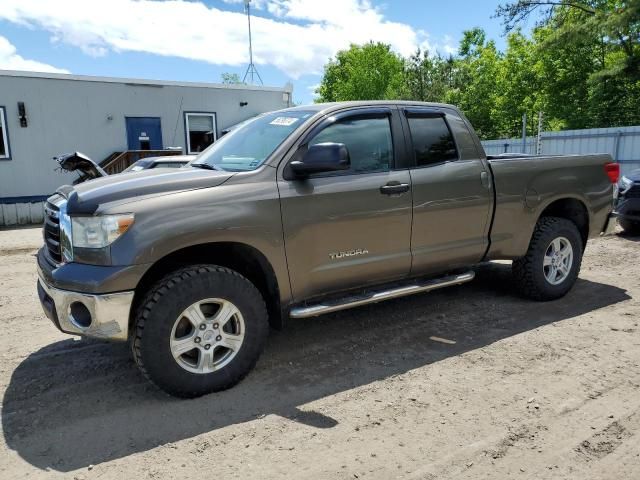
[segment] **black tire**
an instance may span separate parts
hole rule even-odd
[[[166,392],[177,397],[191,398],[230,388],[244,378],[254,367],[265,345],[269,327],[266,307],[263,297],[253,284],[236,272],[223,267],[208,265],[196,265],[177,270],[156,283],[141,302],[136,314],[132,349],[135,361],[144,375],[153,383]],[[173,326],[184,310],[194,303],[212,297],[228,300],[236,306],[243,318],[245,329],[243,342],[235,355],[227,365],[210,373],[193,373],[180,366],[171,353],[170,342]]]
[[[540,301],[554,300],[563,296],[572,288],[578,276],[581,264],[583,249],[583,244],[581,236],[575,224],[567,219],[555,217],[543,217],[538,222],[534,230],[526,255],[514,261],[512,267],[513,274],[518,290],[526,297]],[[551,242],[560,237],[565,237],[571,245],[573,252],[573,261],[568,274],[561,283],[554,285],[547,280],[543,267],[544,258]]]
[[[618,219],[618,220],[621,227],[626,234],[634,236],[640,235],[640,222],[621,218]]]

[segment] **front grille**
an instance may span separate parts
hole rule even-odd
[[[59,207],[48,201],[45,203],[45,218],[43,230],[44,240],[48,255],[56,264],[62,263],[62,256],[60,242],[60,228]]]
[[[640,198],[640,184],[638,183],[634,183],[629,190],[624,193],[625,198]]]

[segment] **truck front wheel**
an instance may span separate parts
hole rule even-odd
[[[552,300],[562,297],[573,287],[579,272],[582,258],[583,246],[582,239],[576,225],[567,219],[556,217],[543,217],[537,223],[527,252],[524,256],[514,261],[512,267],[516,284],[521,293],[530,298],[542,301]]]
[[[150,291],[141,303],[136,314],[133,344],[133,353],[137,364],[148,379],[171,395],[190,398],[229,388],[244,378],[255,365],[265,344],[268,331],[268,323],[266,307],[262,296],[252,283],[238,273],[223,267],[207,265],[198,265],[181,269],[160,280]]]

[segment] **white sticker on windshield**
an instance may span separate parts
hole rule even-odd
[[[272,125],[286,126],[290,126],[294,124],[294,123],[298,121],[298,118],[292,117],[278,117],[269,123]]]

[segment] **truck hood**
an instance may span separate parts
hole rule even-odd
[[[101,204],[125,200],[134,200],[138,197],[182,191],[213,187],[220,185],[233,176],[235,172],[213,171],[193,168],[173,169],[158,169],[113,175],[96,179],[73,186],[63,186],[56,191],[67,199],[67,209],[69,213],[93,214]]]

